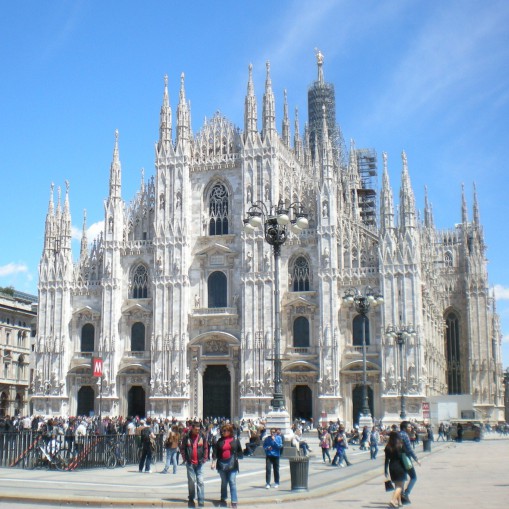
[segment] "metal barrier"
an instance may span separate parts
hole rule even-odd
[[[105,468],[107,456],[112,453],[112,444],[125,455],[127,464],[138,464],[141,444],[139,435],[89,435],[81,437],[58,435],[53,437],[34,432],[23,431],[11,433],[0,433],[0,467],[21,468],[29,468],[34,464],[30,460],[35,452],[35,448],[41,445],[47,448],[52,440],[56,440],[56,448],[60,451],[60,455],[66,460],[67,470],[98,468]],[[159,434],[155,439],[156,449],[153,455],[155,461],[160,462],[164,460],[163,434]]]

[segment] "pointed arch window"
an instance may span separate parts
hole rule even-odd
[[[138,352],[145,351],[145,326],[143,322],[137,322],[132,325],[131,332],[131,351]]]
[[[93,352],[94,350],[95,329],[93,325],[88,323],[82,327],[81,334],[81,352]]]
[[[208,282],[208,308],[222,308],[227,307],[227,277],[222,271],[216,271],[209,275]]]
[[[148,273],[147,269],[143,264],[139,264],[134,271],[133,275],[132,284],[132,298],[135,299],[148,298]]]
[[[444,256],[444,263],[445,267],[453,267],[453,257],[451,252],[449,251],[447,251]]]
[[[294,292],[306,291],[310,291],[310,276],[309,265],[308,261],[305,257],[301,256],[295,260],[291,274],[292,288]]]
[[[310,345],[310,331],[309,320],[305,317],[299,317],[295,319],[293,326],[293,346],[296,348],[308,348]]]
[[[458,316],[453,312],[449,312],[446,317],[446,333],[447,367],[448,390],[448,394],[462,394],[461,373],[461,363],[460,340],[460,329]]]
[[[223,235],[228,234],[229,228],[229,196],[226,187],[220,183],[216,183],[212,188],[209,197],[209,235]]]
[[[365,334],[365,338],[366,346],[370,345],[370,335],[369,320],[367,316],[363,315],[358,315],[353,319],[352,330],[353,331],[352,342],[353,346],[363,346],[363,338]]]

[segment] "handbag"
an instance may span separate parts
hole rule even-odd
[[[395,489],[394,485],[391,480],[386,480],[385,483],[385,490],[386,492],[393,491]]]
[[[411,460],[407,455],[406,453],[402,453],[401,456],[401,460],[404,467],[407,471],[413,468],[413,465]]]
[[[233,455],[227,460],[218,460],[217,463],[217,469],[218,471],[222,471],[229,472],[234,470],[235,468],[235,456]]]

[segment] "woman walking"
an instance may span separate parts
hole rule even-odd
[[[164,444],[166,451],[166,463],[164,468],[161,473],[166,474],[168,471],[171,464],[173,467],[173,474],[177,474],[178,456],[180,438],[180,434],[178,431],[178,426],[174,424],[169,432]]]
[[[331,463],[331,459],[329,450],[332,448],[332,439],[331,434],[326,430],[328,429],[324,429],[321,438],[320,442],[320,446],[322,450],[322,456],[324,464],[326,460],[326,456],[328,459],[329,464]]]
[[[394,431],[389,434],[389,439],[385,449],[385,459],[384,472],[387,479],[390,476],[391,481],[395,484],[395,488],[392,499],[389,503],[389,507],[398,507],[403,504],[401,499],[403,490],[407,477],[406,469],[405,469],[402,458],[403,450],[403,443],[398,433]]]
[[[213,459],[211,469],[216,468],[219,473],[221,480],[221,489],[220,494],[221,498],[219,507],[227,507],[227,490],[229,485],[230,489],[231,505],[232,508],[237,508],[238,501],[236,483],[236,475],[239,470],[238,459],[243,457],[242,448],[239,440],[233,436],[233,426],[230,424],[225,424],[221,429],[221,433],[219,438],[215,443],[213,447]]]

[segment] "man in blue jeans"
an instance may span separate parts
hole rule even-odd
[[[187,468],[188,490],[189,495],[188,504],[188,508],[194,508],[195,504],[194,500],[197,495],[198,507],[204,507],[204,496],[203,465],[208,459],[208,453],[209,449],[205,435],[201,431],[201,423],[196,421],[192,423],[191,430],[183,437],[181,445],[181,454]]]
[[[280,480],[279,467],[280,457],[283,446],[283,442],[281,437],[274,428],[270,430],[270,435],[264,439],[263,445],[266,455],[266,488],[270,490],[271,472],[272,468],[274,471],[274,488],[278,489]]]
[[[411,445],[409,437],[408,432],[412,430],[412,426],[410,422],[406,421],[402,421],[400,425],[400,436],[403,443],[403,450],[409,458],[416,462],[419,466],[421,465]],[[403,505],[408,505],[411,503],[409,497],[411,491],[417,480],[416,472],[413,466],[408,472],[410,479],[407,487],[402,495],[402,501]]]

